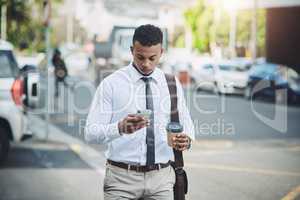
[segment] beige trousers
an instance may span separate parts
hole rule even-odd
[[[114,166],[107,164],[106,168],[106,172],[104,180],[104,199],[107,200],[140,199],[147,200],[173,200],[173,187],[175,183],[175,172],[171,166],[158,170],[154,170],[146,173],[133,171],[124,169]]]

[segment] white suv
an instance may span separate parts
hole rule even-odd
[[[27,133],[27,121],[26,112],[24,109],[24,102],[27,101],[28,103],[28,96],[25,94],[29,91],[28,86],[28,81],[29,77],[21,76],[20,71],[13,52],[13,46],[8,42],[0,40],[0,163],[4,160],[7,155],[10,145],[10,141],[21,141],[25,133]],[[30,92],[34,95],[37,95],[37,82],[35,82],[35,86],[31,84]],[[31,90],[34,89],[35,91]],[[32,83],[32,77],[31,80]]]

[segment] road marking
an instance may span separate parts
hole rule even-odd
[[[287,150],[292,151],[296,151],[296,152],[300,151],[300,146],[293,146],[295,147],[291,147]]]
[[[252,173],[260,174],[265,175],[272,175],[285,176],[300,177],[300,172],[293,172],[281,171],[269,169],[250,168],[248,167],[236,167],[227,165],[211,164],[202,164],[190,163],[186,163],[186,165],[185,166],[193,168],[210,169],[218,170],[223,171],[241,172]]]
[[[281,199],[282,200],[294,200],[298,197],[300,196],[300,186],[297,186],[297,187],[290,191],[286,196]]]
[[[228,149],[214,148],[216,149],[210,148],[205,148],[198,150],[199,149],[194,149],[191,151],[186,152],[186,156],[194,157],[198,157],[200,155],[207,155],[220,154],[224,154],[235,153],[235,154],[248,152],[267,153],[272,153],[282,151],[282,152],[286,151],[291,152],[299,152],[300,150],[300,146],[294,146],[292,147],[287,147],[273,148],[263,147],[259,147],[260,149],[251,148],[237,149]]]
[[[196,140],[192,143],[197,147],[199,147],[211,149],[213,148],[214,149],[225,149],[232,148],[234,146],[234,142],[230,140]]]
[[[65,151],[63,150],[68,150],[68,145],[64,144],[65,143],[55,142],[49,142],[45,143],[44,141],[37,140],[33,140],[31,141],[27,141],[20,143],[16,143],[12,142],[11,145],[12,147],[19,148],[23,148],[37,150],[54,150],[52,149],[58,150]]]
[[[203,149],[208,150],[225,150],[229,151],[233,149],[243,149],[256,150],[258,146],[263,151],[283,150],[294,151],[299,151],[300,149],[300,139],[272,139],[268,140],[268,142],[265,141],[263,142],[259,140],[243,141],[239,141],[224,139],[198,139],[192,142],[194,143],[191,145],[197,148],[198,146],[203,152]],[[194,147],[193,152],[195,149]]]
[[[76,144],[72,144],[70,145],[69,145],[72,151],[73,151],[78,154],[81,153],[82,149],[80,145]]]

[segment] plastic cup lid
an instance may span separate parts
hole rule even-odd
[[[167,128],[166,126],[167,131],[175,133],[179,133],[183,131],[183,126],[179,123],[175,122],[171,122],[167,124]]]

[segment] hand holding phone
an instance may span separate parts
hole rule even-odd
[[[138,110],[136,114],[139,116],[141,116],[148,120],[149,120],[152,113],[152,110],[148,109],[144,110]]]
[[[129,114],[122,120],[118,123],[118,126],[119,132],[121,135],[125,133],[126,134],[131,134],[142,128],[143,128],[149,125],[149,120],[143,117],[143,115],[133,114]]]

